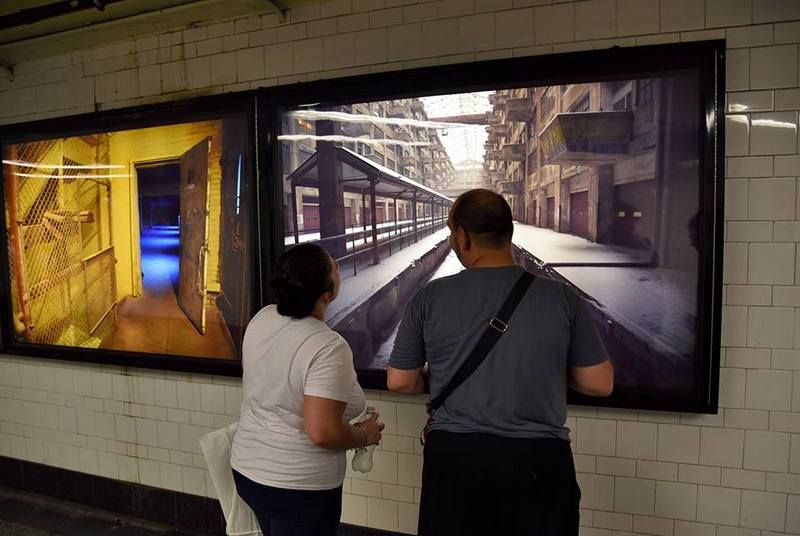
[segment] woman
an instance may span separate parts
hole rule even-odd
[[[248,324],[243,343],[243,400],[239,425],[232,446],[231,463],[238,493],[256,514],[263,533],[272,536],[335,535],[341,514],[342,487],[346,466],[345,450],[379,443],[383,426],[374,414],[366,421],[353,425],[347,423],[365,410],[365,398],[356,378],[351,350],[344,339],[324,323],[327,306],[337,297],[340,285],[338,265],[320,246],[303,243],[284,253],[279,261],[278,275],[270,282],[279,302],[262,309]]]

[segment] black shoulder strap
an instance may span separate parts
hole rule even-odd
[[[482,336],[470,354],[448,384],[428,405],[428,411],[433,412],[441,406],[449,395],[477,369],[502,335],[508,328],[508,321],[535,278],[533,274],[525,271],[518,279],[497,315],[491,319]]]

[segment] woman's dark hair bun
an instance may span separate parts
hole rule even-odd
[[[270,280],[270,285],[274,290],[284,289],[288,287],[290,283],[288,278],[283,274],[278,274]]]
[[[300,244],[285,252],[281,256],[278,263],[278,272],[270,282],[270,286],[274,291],[277,298],[277,308],[279,314],[298,319],[310,316],[323,293],[333,290],[332,269],[331,257],[324,249],[315,244]]]

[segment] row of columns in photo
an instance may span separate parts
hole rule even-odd
[[[301,232],[309,233],[308,226],[300,226],[300,212],[305,205],[300,191],[317,191],[316,204],[319,219],[318,228],[320,244],[338,261],[352,260],[355,268],[359,255],[369,249],[372,253],[372,264],[380,263],[381,246],[385,244],[391,255],[392,243],[403,238],[406,244],[409,238],[416,242],[424,231],[432,232],[445,226],[450,199],[423,185],[374,165],[329,142],[318,142],[314,166],[288,178],[291,188],[288,202],[295,243],[299,243]],[[343,159],[347,161],[349,175],[345,178]],[[316,169],[316,181],[311,181],[312,169]],[[406,220],[400,220],[401,204]],[[356,229],[359,211],[361,231]],[[349,241],[353,245],[350,252],[347,247]],[[379,218],[379,206],[383,209]]]
[[[320,207],[318,189],[306,187],[297,187],[294,196],[296,205],[297,225],[290,228],[296,229],[298,235],[320,232]],[[347,230],[362,227],[364,231],[373,222],[371,197],[368,190],[354,192],[346,191],[344,196],[345,226]],[[393,222],[411,221],[413,212],[413,201],[389,197],[377,196],[375,201],[376,209],[376,223],[380,225]],[[425,198],[421,197],[417,206],[418,218],[430,218],[436,211],[435,205],[425,202]]]
[[[391,255],[392,243],[401,238],[408,237],[415,243],[428,231],[432,232],[445,227],[449,208],[444,201],[412,191],[410,202],[396,198],[377,197],[374,185],[380,179],[370,178],[371,186],[366,190],[345,192],[341,204],[330,205],[324,202],[321,195],[314,197],[299,194],[298,189],[293,188],[289,203],[292,212],[294,241],[299,244],[301,234],[320,232],[319,242],[338,261],[345,261],[359,255],[366,249],[372,249],[372,264],[380,263],[380,245],[387,244]],[[306,214],[318,214],[318,220],[312,223],[306,218],[300,221],[301,210]],[[324,223],[332,220],[341,222],[333,229]],[[348,253],[347,242],[352,242],[355,247]],[[312,189],[303,188],[305,192],[315,193]],[[314,199],[309,202],[303,199]]]

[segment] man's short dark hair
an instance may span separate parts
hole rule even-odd
[[[457,198],[450,211],[450,224],[452,228],[461,228],[468,232],[473,240],[483,247],[498,249],[508,245],[511,241],[513,233],[513,220],[511,210],[505,199],[498,194],[486,189],[475,189],[464,193]]]

